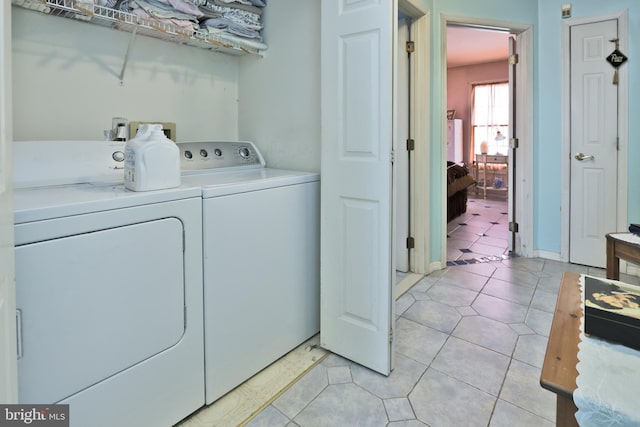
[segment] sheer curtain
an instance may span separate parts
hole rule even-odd
[[[477,84],[473,86],[472,95],[472,135],[471,140],[473,145],[471,151],[475,154],[481,154],[481,143],[487,142],[487,154],[508,154],[509,140],[509,91],[508,82],[500,82],[489,84]]]

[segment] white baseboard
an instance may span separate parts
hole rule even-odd
[[[623,273],[633,276],[640,276],[640,266],[635,265],[630,263],[624,262],[621,259],[620,266],[620,271]]]
[[[560,253],[545,251],[543,251],[537,250],[533,252],[533,256],[535,257],[547,259],[562,262],[568,262],[568,260],[562,259],[562,257]]]
[[[442,263],[443,262],[431,262],[433,263],[429,264],[429,273],[440,270],[446,267],[446,263],[444,267]]]
[[[424,277],[422,274],[414,273],[409,272],[400,282],[395,285],[395,300],[399,299],[403,295],[414,285]]]

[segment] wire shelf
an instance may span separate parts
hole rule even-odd
[[[254,48],[230,41],[201,29],[187,29],[171,24],[144,19],[136,15],[122,11],[95,4],[90,0],[13,0],[14,5],[43,12],[52,15],[106,26],[122,31],[139,34],[159,39],[204,49],[208,49],[234,55],[253,54],[261,55],[261,51]]]

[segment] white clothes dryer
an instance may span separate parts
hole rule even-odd
[[[15,188],[14,192],[16,280],[19,349],[18,362],[19,402],[38,404],[64,403],[70,405],[70,425],[75,427],[152,426],[171,426],[204,405],[204,387],[201,216],[201,189],[195,186],[138,193],[124,189],[121,164],[111,158],[120,159],[123,146],[101,141],[54,142],[14,142]]]
[[[319,174],[268,168],[257,148],[250,142],[179,143],[182,156],[183,184],[202,186],[203,210],[203,237],[206,404],[213,402],[318,332],[320,327],[319,248]]]

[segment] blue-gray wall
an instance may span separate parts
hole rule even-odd
[[[487,19],[532,25],[534,30],[534,197],[534,250],[561,255],[561,180],[562,118],[561,109],[562,77],[562,29],[561,6],[566,0],[433,0],[432,10],[432,70],[432,141],[441,141],[443,136],[439,125],[443,109],[442,40],[441,16],[479,17]],[[629,75],[629,99],[628,216],[629,222],[640,223],[640,168],[633,166],[640,164],[640,147],[636,136],[640,134],[640,120],[634,120],[640,105],[640,87],[636,62],[640,57],[640,43],[635,35],[640,29],[640,0],[573,0],[572,5],[572,18],[577,18],[608,14],[627,9],[629,18],[628,52],[624,52],[629,58],[627,64]],[[442,258],[441,235],[441,209],[443,197],[442,192],[443,166],[440,161],[442,157],[442,144],[432,144],[431,159],[432,172],[430,187],[432,200],[431,235],[431,260],[437,262]]]
[[[562,29],[560,10],[564,0],[539,0],[539,30],[537,40],[536,87],[536,138],[534,171],[535,175],[534,210],[535,249],[555,253],[560,253],[561,219],[561,137],[562,131],[560,95],[562,91],[561,33]],[[580,18],[607,14],[627,9],[629,16],[628,52],[623,52],[630,58],[626,65],[629,75],[629,158],[622,161],[628,161],[628,182],[629,186],[628,201],[628,221],[636,223],[640,221],[640,192],[637,185],[640,181],[640,168],[634,166],[640,163],[640,149],[637,136],[640,130],[640,123],[636,118],[640,103],[637,61],[640,57],[640,44],[637,37],[640,23],[640,0],[578,0],[572,2],[572,18]]]

